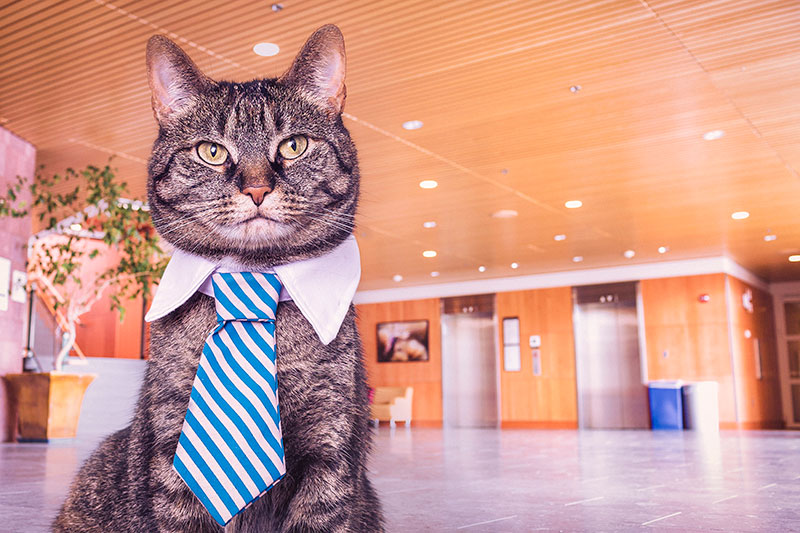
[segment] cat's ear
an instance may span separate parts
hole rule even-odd
[[[346,90],[344,82],[346,61],[343,35],[336,25],[325,25],[314,32],[307,41],[287,72],[280,78],[280,82],[293,85],[299,88],[310,97],[325,108],[341,113],[343,109],[346,95]]]
[[[193,103],[197,95],[213,82],[202,73],[183,50],[172,41],[163,35],[154,35],[148,41],[146,51],[147,74],[152,95],[152,105],[157,121],[162,123],[167,121],[187,110]]]

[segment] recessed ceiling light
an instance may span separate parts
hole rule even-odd
[[[512,262],[510,266],[511,266],[512,269],[517,269],[519,266],[520,265],[516,262]]]
[[[70,230],[75,231],[81,231],[82,229],[82,225],[79,223],[72,223],[69,227]]]
[[[581,200],[571,200],[566,202],[565,203],[565,207],[571,209],[579,208],[583,205]]]
[[[501,209],[491,214],[492,218],[513,218],[518,216],[518,211],[511,209]]]
[[[482,265],[478,267],[478,271],[480,272],[484,272],[486,271],[486,267]]]
[[[725,134],[726,133],[722,130],[717,129],[719,130],[712,130],[707,132],[703,135],[703,139],[709,141],[716,140],[722,138]]]
[[[437,256],[437,252],[433,250],[425,250],[427,251],[423,251],[422,255],[427,258],[432,258]]]
[[[402,127],[407,130],[415,130],[419,129],[423,126],[423,122],[419,120],[410,120],[410,121],[403,122]]]
[[[634,250],[629,250],[631,249],[627,250],[623,253],[624,257],[629,259],[634,257],[636,253]]]
[[[558,234],[553,237],[555,241],[562,241],[566,240],[566,235],[564,234]]]
[[[581,262],[584,260],[583,256],[574,256],[572,259],[572,261],[576,263]]]
[[[797,254],[789,256],[788,260],[791,262],[800,262],[800,254]]]
[[[579,92],[582,88],[580,85],[573,85],[569,87],[570,92],[575,93]]]
[[[658,253],[663,254],[669,251],[669,247],[665,246],[660,246],[658,249]]]
[[[430,273],[431,277],[437,277],[441,274],[437,271],[434,271]]]
[[[280,49],[278,45],[273,43],[264,42],[256,44],[253,48],[253,50],[257,55],[267,57],[275,56],[279,53]]]
[[[750,213],[746,211],[738,211],[731,214],[731,218],[736,220],[740,220],[747,219],[750,215]]]
[[[423,223],[423,227],[428,229],[435,228],[437,225],[438,224],[434,221],[427,221]]]
[[[773,234],[766,234],[764,237],[764,241],[767,242],[771,242],[776,240],[777,239],[777,235]]]
[[[434,180],[424,180],[419,182],[419,186],[424,189],[432,189],[437,187],[438,186],[438,182]]]
[[[282,4],[278,3],[273,3],[271,6],[271,10],[274,12],[278,12],[282,10],[284,7]]]
[[[403,280],[403,276],[398,274],[397,274],[393,276],[393,280],[396,282],[399,282]]]

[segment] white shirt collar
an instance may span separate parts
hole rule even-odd
[[[336,337],[351,303],[360,279],[360,256],[355,237],[351,235],[340,245],[325,255],[297,262],[276,266],[272,269],[283,285],[280,300],[293,300],[303,314],[309,321],[323,343],[328,344]],[[227,265],[223,267],[206,259],[177,249],[172,256],[159,285],[145,320],[151,322],[167,315],[185,302],[197,291],[213,296],[210,280],[211,275],[216,271],[231,272],[245,269]]]

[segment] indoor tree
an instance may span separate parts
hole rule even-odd
[[[21,176],[8,187],[5,195],[0,198],[0,217],[24,217],[30,214],[37,219],[42,230],[32,236],[28,242],[27,267],[29,283],[41,283],[53,297],[53,305],[62,312],[62,328],[68,336],[54,362],[55,369],[60,371],[75,342],[75,327],[81,315],[85,314],[108,290],[113,309],[119,310],[121,319],[124,315],[123,301],[141,295],[146,298],[154,284],[158,283],[168,260],[161,247],[146,204],[126,198],[127,184],[116,179],[116,170],[108,162],[103,168],[91,165],[81,170],[68,169],[60,174],[45,175],[44,167],[39,168],[32,182]],[[117,260],[108,265],[104,250],[116,250]],[[30,202],[23,202],[21,193],[27,187],[31,192]]]

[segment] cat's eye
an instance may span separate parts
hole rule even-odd
[[[197,145],[197,154],[203,161],[211,165],[222,165],[228,159],[228,152],[222,145],[211,142],[202,142]]]
[[[281,142],[278,148],[279,153],[284,159],[289,160],[296,159],[304,153],[308,145],[308,139],[302,135],[295,135]]]

